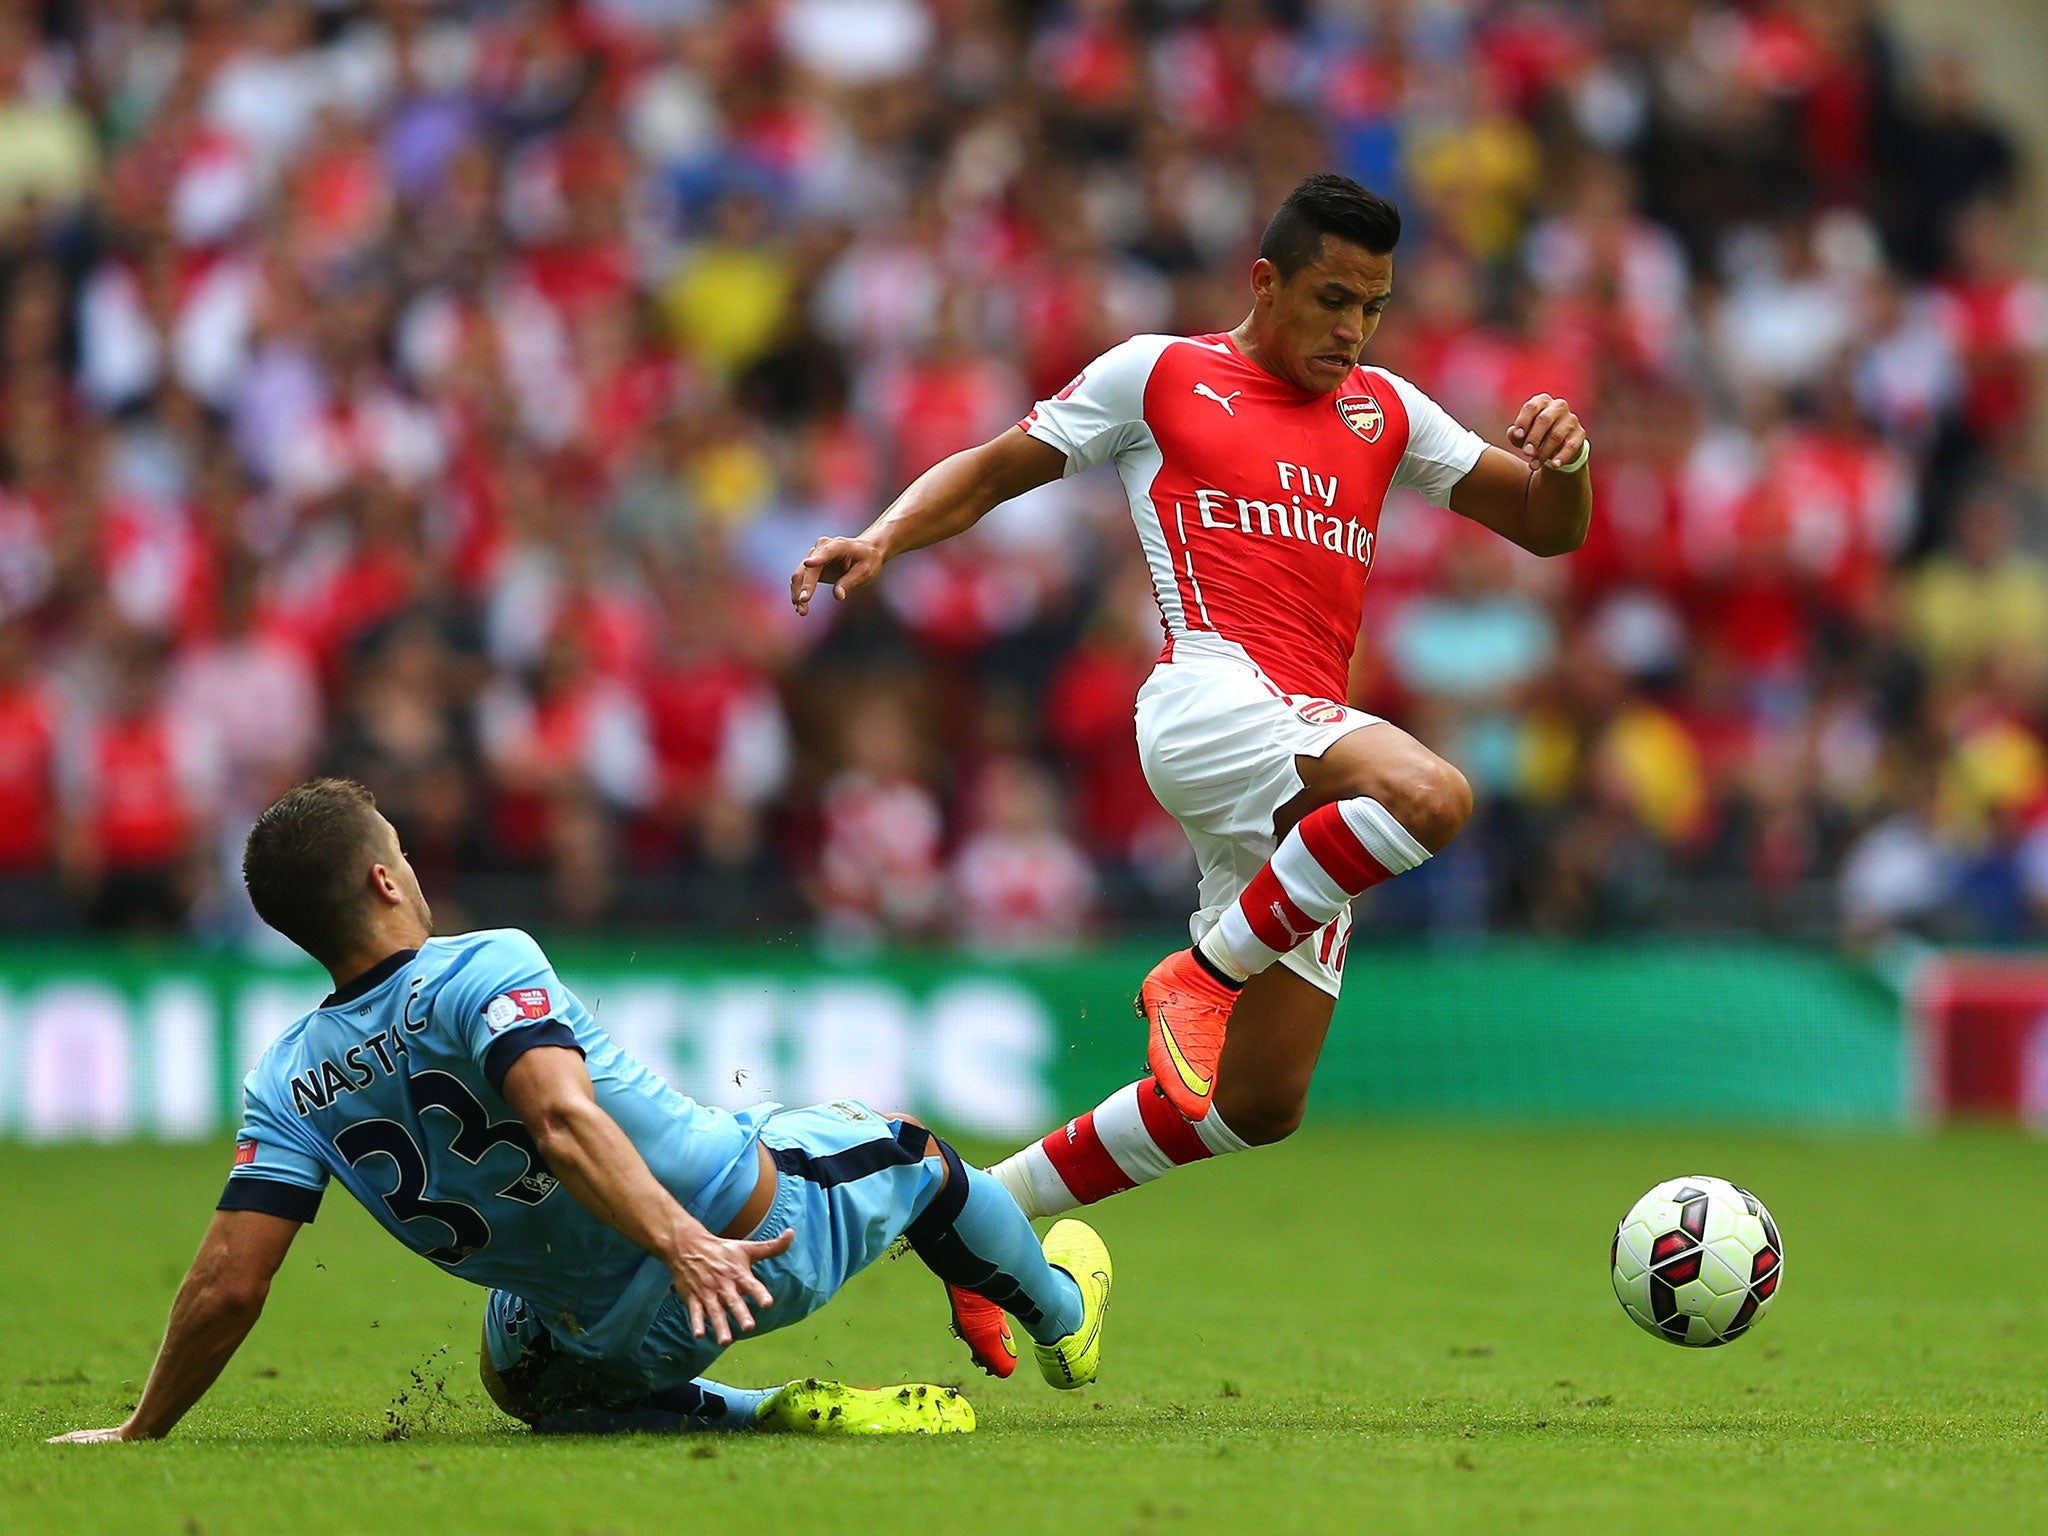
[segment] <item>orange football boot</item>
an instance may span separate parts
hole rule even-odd
[[[952,1314],[952,1332],[968,1346],[975,1364],[992,1377],[1007,1378],[1014,1372],[1018,1359],[1018,1351],[1006,1316],[1001,1308],[975,1293],[949,1284],[946,1289]]]
[[[1190,1122],[1203,1120],[1210,1111],[1216,1070],[1222,1053],[1228,1021],[1239,994],[1198,961],[1192,950],[1182,950],[1163,959],[1147,976],[1141,986],[1137,1007],[1149,1024],[1148,1059],[1150,1069],[1173,1108]]]

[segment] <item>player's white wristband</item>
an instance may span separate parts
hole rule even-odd
[[[1556,468],[1555,472],[1566,474],[1576,473],[1585,467],[1590,458],[1590,438],[1582,439],[1581,447],[1570,462]]]

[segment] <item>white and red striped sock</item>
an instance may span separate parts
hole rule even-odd
[[[1241,981],[1263,970],[1337,916],[1360,892],[1419,865],[1431,855],[1377,800],[1361,797],[1326,804],[1305,815],[1287,834],[1269,860],[1198,945],[1200,954],[1233,980]]]
[[[1099,1106],[989,1169],[1030,1217],[1051,1217],[1156,1179],[1178,1166],[1249,1147],[1230,1131],[1214,1107],[1202,1121],[1192,1124],[1174,1110],[1151,1076],[1115,1092]]]

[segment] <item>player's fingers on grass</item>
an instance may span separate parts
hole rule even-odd
[[[1540,413],[1553,399],[1548,394],[1540,393],[1530,398],[1507,433],[1511,440],[1517,443],[1526,443],[1532,424]]]

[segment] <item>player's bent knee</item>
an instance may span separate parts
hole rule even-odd
[[[1232,1107],[1227,1113],[1225,1122],[1239,1139],[1253,1146],[1271,1145],[1284,1140],[1300,1127],[1305,1117],[1306,1099],[1297,1099],[1291,1102],[1267,1101]]]
[[[1440,771],[1436,793],[1438,813],[1447,828],[1446,841],[1453,837],[1470,819],[1476,806],[1470,780],[1455,766],[1439,758],[1436,765]]]
[[[1439,851],[1455,837],[1472,815],[1474,801],[1469,781],[1457,767],[1432,755],[1415,764],[1403,778],[1397,804],[1388,807],[1407,831],[1432,852]]]
[[[488,1339],[479,1351],[478,1371],[481,1383],[490,1399],[507,1415],[531,1426],[537,1417],[532,1403],[503,1379],[490,1358]]]
[[[1369,731],[1361,731],[1339,743],[1326,760],[1315,788],[1320,799],[1368,798],[1378,801],[1416,840],[1433,853],[1448,845],[1469,819],[1474,806],[1470,783],[1458,768],[1401,732],[1378,738]],[[1276,833],[1284,829],[1276,820]],[[1344,750],[1357,741],[1356,749]]]

